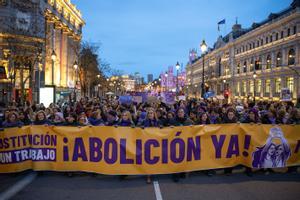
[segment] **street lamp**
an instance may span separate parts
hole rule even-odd
[[[204,97],[205,88],[204,81],[204,72],[205,58],[205,54],[207,50],[207,46],[205,42],[205,40],[203,40],[201,45],[200,46],[202,52],[203,60],[202,75],[202,86],[201,84],[202,88],[202,92],[201,95],[203,99]]]
[[[77,99],[76,88],[78,80],[78,64],[76,60],[73,65],[73,67],[75,71],[75,77],[74,92],[74,99],[75,97],[74,101],[78,100]]]
[[[178,74],[180,67],[179,62],[177,62],[176,65],[177,76],[176,87],[176,95],[178,96],[179,89],[178,86]]]
[[[53,50],[51,55],[52,65],[52,85],[54,85],[54,65],[56,58],[56,54],[54,50]]]
[[[223,80],[224,86],[224,90],[228,89],[226,87],[226,79]]]
[[[257,76],[256,71],[254,71],[253,76],[254,82],[254,86],[253,84],[254,88],[253,92],[254,90],[254,105],[256,101],[255,99],[256,93],[256,80]]]
[[[168,73],[166,71],[165,74],[166,80],[165,78],[166,82],[165,80],[166,91],[168,91]]]
[[[97,76],[98,80],[100,78],[100,74],[98,74]]]

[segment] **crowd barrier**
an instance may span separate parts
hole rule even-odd
[[[234,124],[219,124],[221,125],[187,126],[168,128],[150,128],[112,127],[96,127],[92,126],[80,127],[45,126],[27,126],[19,128],[11,128],[0,131],[0,173],[6,173],[17,172],[29,169],[35,170],[64,171],[80,171],[114,175],[157,174],[163,174],[232,167],[238,165],[242,165],[252,168],[275,168],[300,165],[300,125],[282,125],[278,126],[268,125]]]

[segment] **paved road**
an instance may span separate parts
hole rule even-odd
[[[208,177],[201,173],[193,173],[187,178],[182,180],[178,183],[174,183],[168,175],[156,177],[162,199],[167,200],[198,199],[231,199],[229,200],[240,199],[246,200],[265,199],[279,200],[288,199],[300,200],[300,174],[274,174],[266,175],[258,173],[252,177],[248,177],[243,174],[233,174],[232,176],[216,175],[212,177]],[[152,200],[159,199],[160,196],[156,196],[154,184],[146,184],[143,176],[133,176],[121,181],[115,176],[107,176],[99,175],[95,176],[86,174],[77,174],[71,178],[62,173],[47,172],[37,176],[32,182],[11,198],[17,200],[29,200],[72,199],[109,199]],[[13,188],[14,184],[26,177],[30,172],[14,175],[0,175],[0,195],[9,188]]]

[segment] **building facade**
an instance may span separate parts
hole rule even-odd
[[[178,85],[178,91],[182,91],[185,84],[186,76],[185,71],[180,71],[174,73],[173,66],[169,66],[168,71],[164,73],[163,71],[160,76],[161,82],[161,89],[164,91],[171,91],[176,92]]]
[[[80,40],[81,40],[82,28],[84,24],[80,11],[68,0],[28,0],[24,1],[14,0],[2,0],[0,3],[0,70],[1,74],[0,79],[0,88],[3,94],[1,101],[15,101],[26,100],[39,102],[39,88],[43,87],[47,85],[55,86],[58,97],[65,92],[67,95],[75,86],[76,73],[74,68],[74,64],[78,57]]]
[[[148,74],[147,77],[147,83],[149,83],[153,81],[153,74]]]
[[[280,100],[282,89],[287,88],[291,93],[291,100],[296,101],[300,98],[300,0],[294,0],[292,4],[286,9],[278,13],[271,13],[266,20],[259,23],[253,23],[252,27],[245,29],[237,23],[232,27],[232,31],[224,37],[219,37],[213,48],[209,48],[207,54],[199,56],[195,56],[195,51],[190,52],[190,61],[187,65],[186,69],[187,73],[187,84],[186,89],[189,96],[194,96],[199,97],[201,92],[202,78],[202,68],[204,63],[205,86],[217,94],[223,95],[225,91],[229,91],[229,97],[232,99],[245,99],[254,97],[258,100]]]

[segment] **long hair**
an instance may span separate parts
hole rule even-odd
[[[280,138],[282,143],[276,147],[276,151],[282,144],[283,149],[283,153],[282,151],[281,155],[279,155],[279,159],[281,160],[284,166],[286,166],[286,163],[290,156],[291,156],[291,152],[288,142],[287,144],[287,140],[284,139],[286,138]],[[275,167],[277,167],[276,165]]]
[[[273,142],[272,144],[272,138],[270,135],[269,138],[267,140],[266,144],[261,147],[257,147],[255,151],[253,152],[252,157],[253,158],[252,162],[252,166],[255,168],[261,168],[263,166],[265,158],[266,158],[268,151],[273,144],[276,148],[276,146]]]

